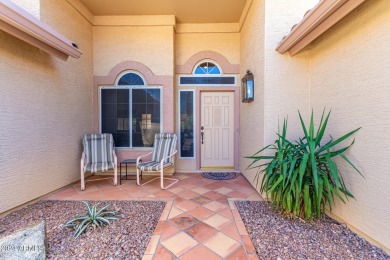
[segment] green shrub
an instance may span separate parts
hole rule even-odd
[[[97,209],[98,203],[91,207],[86,201],[81,201],[86,205],[87,211],[87,215],[83,216],[79,216],[70,220],[64,224],[64,227],[70,227],[74,228],[74,237],[75,239],[87,229],[87,228],[95,230],[98,228],[102,231],[103,226],[107,224],[108,225],[110,224],[110,220],[117,220],[116,214],[120,213],[116,211],[109,211],[108,209],[109,205],[107,205],[98,210]]]
[[[344,197],[347,199],[354,196],[346,188],[342,175],[335,161],[335,157],[339,157],[346,161],[357,172],[363,176],[360,172],[351,162],[344,153],[353,145],[354,139],[350,145],[337,149],[334,147],[350,137],[361,128],[358,128],[350,132],[335,140],[331,136],[329,141],[323,143],[323,139],[331,111],[325,117],[325,111],[324,109],[318,129],[315,131],[314,120],[312,111],[309,128],[307,128],[299,111],[298,112],[304,136],[297,141],[291,141],[286,138],[287,128],[287,119],[284,120],[282,130],[278,129],[277,139],[274,143],[263,148],[252,156],[246,157],[253,160],[247,169],[257,168],[256,180],[259,184],[260,175],[264,175],[260,186],[260,192],[265,192],[267,196],[275,207],[281,210],[289,217],[300,217],[308,220],[321,218],[325,212],[325,208],[328,204],[331,212],[335,196],[345,203]],[[260,155],[267,150],[272,151],[271,155]]]

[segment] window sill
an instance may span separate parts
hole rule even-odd
[[[366,0],[321,0],[316,6],[305,15],[301,22],[294,26],[289,34],[282,39],[276,50],[283,55],[287,51],[292,56],[296,54],[312,42],[347,15]]]
[[[63,60],[67,60],[69,56],[76,58],[81,58],[82,52],[78,49],[77,45],[56,31],[15,4],[8,0],[0,0],[0,29],[34,46],[45,52],[55,56]]]
[[[197,158],[193,157],[180,157],[179,155],[178,159],[183,160],[194,160]]]

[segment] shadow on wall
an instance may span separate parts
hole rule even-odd
[[[45,69],[45,70],[49,70],[54,71],[55,65],[53,61],[54,58],[50,55],[27,43],[7,33],[0,30],[0,39],[1,45],[2,55],[12,55],[11,59],[16,59],[14,60],[22,59],[24,63],[29,64],[34,64],[35,67],[39,66]]]

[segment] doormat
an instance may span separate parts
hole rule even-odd
[[[233,179],[237,177],[239,173],[235,172],[203,172],[201,175],[206,178],[216,180],[226,180]]]

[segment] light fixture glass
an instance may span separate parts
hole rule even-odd
[[[251,73],[248,69],[246,74],[242,79],[242,102],[245,103],[249,103],[253,101],[254,99],[254,77],[252,73]]]

